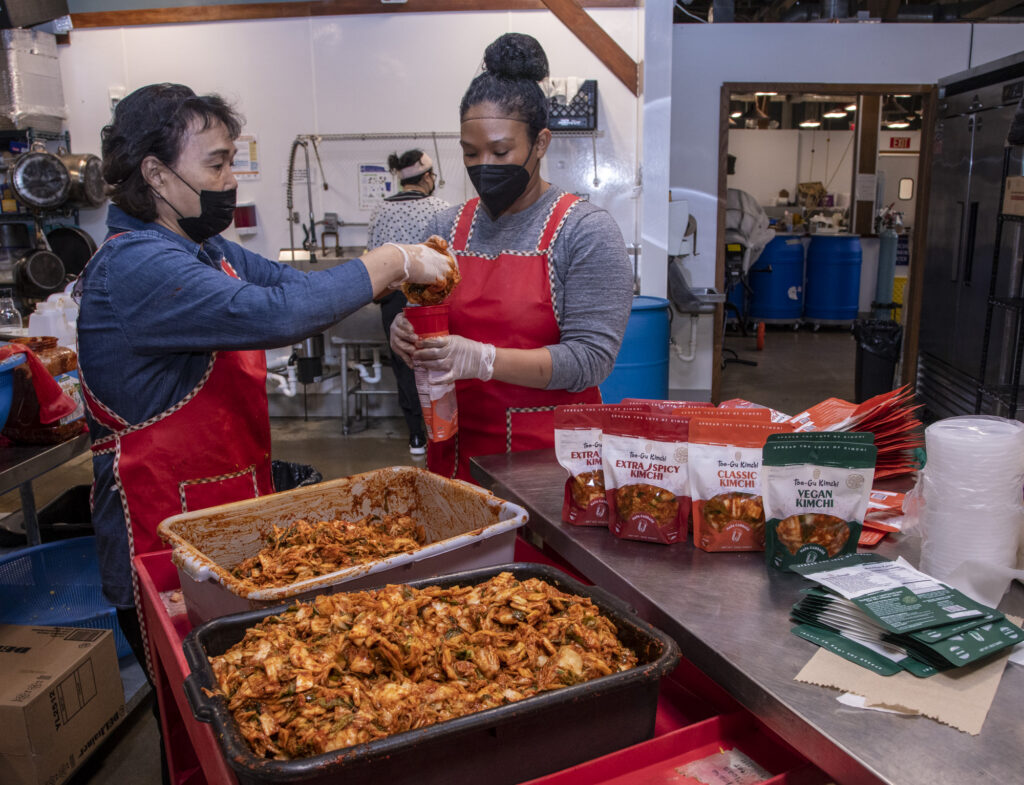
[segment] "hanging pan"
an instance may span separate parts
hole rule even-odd
[[[101,159],[97,156],[89,153],[81,154],[70,154],[61,147],[58,151],[58,156],[68,172],[70,183],[70,189],[68,201],[75,205],[83,207],[98,207],[105,201],[104,184],[102,173]]]
[[[80,275],[88,261],[97,250],[97,245],[91,236],[81,228],[74,226],[60,226],[52,229],[45,235],[51,250],[61,259],[67,274],[75,276]]]
[[[71,187],[71,179],[66,166],[59,157],[48,152],[33,151],[19,155],[11,165],[8,171],[8,181],[17,199],[30,208],[35,209],[53,209],[65,204]]]

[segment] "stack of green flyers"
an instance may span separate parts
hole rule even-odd
[[[1024,641],[1024,631],[1006,619],[1001,612],[976,602],[960,592],[919,571],[901,558],[894,561],[872,554],[850,554],[817,564],[794,565],[790,568],[821,586],[808,589],[792,610],[793,633],[885,676],[904,670],[921,677],[974,663]]]

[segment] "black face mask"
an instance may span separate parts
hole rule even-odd
[[[524,166],[532,154],[533,147],[532,143],[525,164],[482,164],[467,167],[467,173],[483,204],[492,219],[496,219],[510,207],[525,191],[532,175]]]
[[[192,190],[200,196],[200,216],[184,217],[177,208],[158,193],[153,191],[179,214],[178,224],[187,236],[196,243],[200,243],[223,232],[233,221],[238,188],[222,191],[197,190],[169,166],[169,170]]]

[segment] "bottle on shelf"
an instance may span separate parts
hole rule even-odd
[[[10,289],[0,289],[0,334],[20,336],[25,334],[22,317],[15,305]]]

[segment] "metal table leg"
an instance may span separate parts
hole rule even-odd
[[[28,546],[40,545],[41,541],[34,494],[31,481],[20,484],[19,489],[23,519]]]
[[[348,408],[349,404],[348,363],[348,346],[344,343],[340,343],[340,358],[341,366],[340,370],[341,380],[341,409],[342,427],[343,435],[349,435],[350,430]]]

